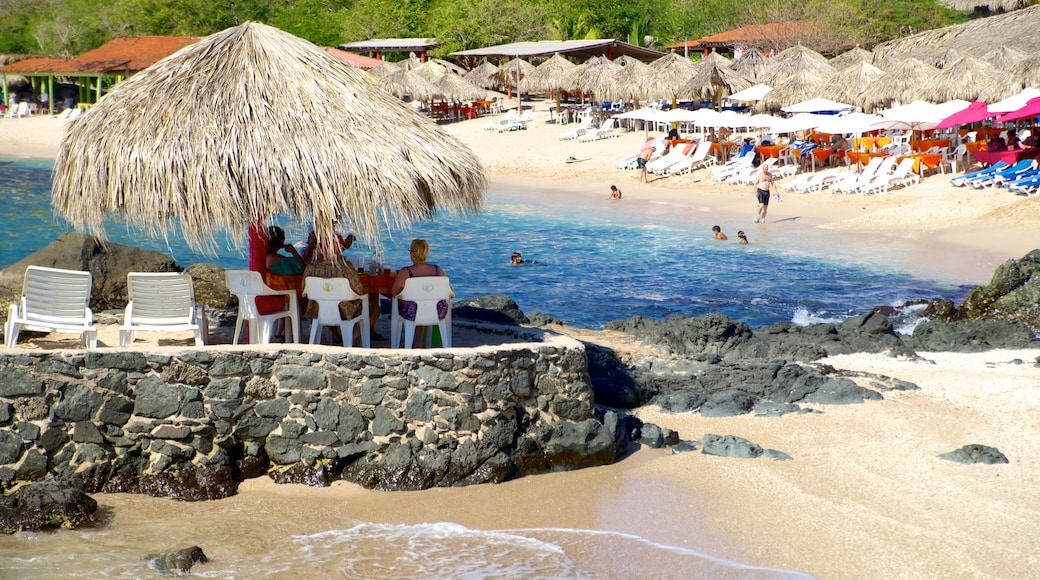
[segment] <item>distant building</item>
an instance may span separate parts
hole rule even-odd
[[[790,21],[786,22],[750,25],[693,40],[684,41],[664,47],[669,50],[682,51],[686,54],[699,51],[707,54],[711,51],[733,54],[737,59],[745,48],[755,48],[766,54],[775,53],[798,44],[810,44],[810,40],[820,35],[824,30],[824,23],[812,21]]]

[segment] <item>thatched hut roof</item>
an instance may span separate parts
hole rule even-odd
[[[1020,88],[1033,87],[1040,87],[1040,54],[1035,54],[1017,64],[1008,71],[1008,75]]]
[[[486,61],[467,73],[462,78],[473,84],[488,89],[494,88],[496,86],[492,77],[498,72],[499,67]]]
[[[1011,96],[1020,91],[1021,87],[1016,85],[1013,80],[986,61],[968,56],[950,65],[925,84],[922,88],[921,95],[923,99],[938,103],[958,99],[969,101],[981,100],[987,102],[995,102]]]
[[[822,92],[824,86],[833,75],[820,72],[820,70],[812,68],[804,68],[795,72],[785,81],[764,96],[754,108],[755,112],[763,112],[774,113],[785,107],[819,96]]]
[[[709,54],[694,62],[694,65],[699,68],[707,68],[714,66],[721,68],[729,68],[733,63],[733,61],[725,57],[714,50],[712,50]]]
[[[533,72],[535,68],[531,63],[517,57],[500,66],[498,71],[489,78],[494,81],[497,86],[502,87],[508,86],[517,88],[519,82],[529,74]]]
[[[521,81],[522,89],[526,92],[564,90],[571,88],[570,82],[572,73],[578,67],[576,65],[557,53],[539,65]]]
[[[571,85],[583,91],[595,93],[615,71],[620,66],[604,56],[591,57],[589,60],[575,68],[570,79]],[[604,100],[597,93],[596,96],[599,100]]]
[[[845,68],[834,75],[825,85],[820,94],[824,98],[865,108],[865,102],[864,93],[869,84],[885,75],[885,72],[865,61],[860,61],[859,63]]]
[[[993,49],[995,39],[1001,45],[1016,49],[1030,55],[1040,52],[1040,35],[1035,33],[1040,27],[1040,5],[1033,5],[1020,10],[988,17],[973,19],[963,24],[932,30],[882,43],[875,47],[875,64],[886,70],[883,64],[893,58],[898,59],[903,55],[919,56],[925,51],[952,47],[966,55],[985,55]]]
[[[1026,7],[1030,4],[1029,0],[942,0],[942,3],[955,10],[966,12],[973,12],[979,8],[984,8],[990,12],[1008,12]]]
[[[202,39],[115,86],[109,93],[69,127],[60,145],[54,168],[52,203],[56,213],[78,228],[103,236],[103,220],[111,213],[123,213],[127,222],[164,236],[177,227],[194,247],[212,247],[215,231],[237,232],[273,216],[288,214],[313,223],[320,243],[334,239],[333,220],[343,220],[365,242],[378,243],[384,231],[407,228],[413,221],[431,216],[434,206],[455,212],[479,207],[487,181],[477,157],[465,145],[364,79],[358,70],[328,55],[321,48],[273,27],[249,22]]]
[[[716,62],[707,62],[705,66],[700,66],[690,81],[679,90],[680,95],[691,95],[699,99],[710,100],[717,102],[721,99],[732,94],[750,87],[755,84],[751,80],[741,75],[727,66],[721,66]]]
[[[377,85],[389,93],[400,98],[410,97],[415,100],[424,101],[431,101],[437,94],[437,90],[432,84],[413,70],[400,70],[379,79]]]
[[[433,84],[437,92],[437,96],[449,101],[468,101],[483,100],[487,94],[487,90],[481,87],[476,86],[454,73],[449,73],[445,74],[438,79]]]
[[[663,98],[669,98],[678,93],[679,89],[689,81],[696,72],[696,66],[690,59],[675,53],[669,53],[654,61],[649,65],[656,71],[652,80],[655,90],[651,95]]]
[[[428,60],[410,71],[420,76],[429,82],[433,83],[443,76],[445,74],[449,72],[448,68],[437,63],[432,60]]]
[[[730,68],[745,78],[758,82],[767,75],[769,70],[773,67],[773,60],[763,55],[758,49],[752,48],[747,48],[740,57],[731,63]]]
[[[1006,46],[1000,46],[983,56],[982,60],[986,61],[993,65],[999,70],[1006,70],[1012,68],[1019,63],[1030,56],[1019,50]]]
[[[938,74],[939,70],[912,57],[905,59],[884,75],[869,83],[863,90],[863,111],[869,112],[879,109],[887,108],[894,103],[908,103],[921,98],[921,90],[924,85]]]
[[[368,71],[368,72],[377,78],[381,78],[395,72],[402,70],[399,66],[394,63],[387,61],[385,61]]]
[[[830,77],[836,72],[834,68],[830,66],[825,58],[818,53],[802,46],[798,45],[780,52],[774,59],[774,67],[768,72],[767,77],[763,82],[775,88],[785,84],[787,80],[803,70],[810,70],[823,77]]]
[[[828,64],[827,59],[817,52],[800,44],[797,44],[781,51],[773,57],[774,63],[782,63],[788,60],[792,59],[803,62],[814,62],[824,64]]]
[[[933,51],[923,59],[926,63],[930,64],[940,69],[944,69],[958,61],[965,56],[960,51],[953,47],[944,47]]]
[[[873,53],[857,46],[838,55],[827,62],[837,71],[841,71],[849,67],[857,65],[862,62],[870,63],[873,59]]]
[[[637,59],[627,56],[621,56],[613,62],[619,67],[608,69],[610,74],[602,76],[602,82],[596,94],[603,100],[623,100],[631,98],[644,98],[650,94],[655,71],[648,65]]]

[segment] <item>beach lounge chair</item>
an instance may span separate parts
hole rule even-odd
[[[206,343],[207,325],[202,306],[195,303],[192,277],[186,273],[129,273],[127,279],[128,303],[125,310],[124,321],[119,330],[119,345],[124,348],[135,340],[138,331],[168,332],[193,331],[196,346],[202,346]]]
[[[88,272],[32,266],[28,266],[25,272],[22,292],[18,302],[10,306],[5,329],[5,340],[8,348],[14,348],[22,330],[63,332],[80,335],[82,342],[88,350],[97,346],[97,329],[93,324],[93,314],[89,306],[92,284],[92,275]]]
[[[324,327],[340,327],[344,347],[352,346],[354,326],[360,324],[362,347],[371,348],[371,336],[369,324],[369,298],[367,294],[358,295],[351,289],[349,281],[345,278],[323,278],[310,276],[305,278],[304,294],[309,300],[318,302],[318,313],[316,318],[311,321],[310,344],[315,344]],[[339,307],[341,301],[361,300],[362,308],[356,317],[346,320],[342,319]]]
[[[657,138],[649,137],[645,141],[639,152],[634,153],[619,160],[615,166],[619,169],[635,169],[636,165],[635,161],[639,156],[643,149],[648,147],[652,147]],[[660,155],[656,153],[651,157],[651,161],[660,157]]]
[[[1010,164],[1003,161],[998,161],[998,162],[986,168],[951,178],[950,183],[955,186],[967,186],[969,180],[1002,170],[1012,166]]]
[[[412,348],[416,327],[436,325],[439,329],[443,348],[450,348],[452,343],[451,330],[452,325],[451,314],[451,288],[449,278],[442,276],[408,278],[401,293],[393,298],[391,318],[391,348],[399,348],[402,335],[404,339],[404,348],[408,349]],[[426,346],[432,346],[432,332],[426,332]]]
[[[531,122],[533,117],[533,113],[531,109],[528,109],[523,111],[520,116],[512,120],[497,127],[498,132],[514,131],[524,129],[526,129]]]
[[[750,185],[754,184],[755,178],[762,165],[766,165],[772,169],[779,162],[779,158],[766,158],[758,167],[750,166],[738,170],[731,175],[722,180],[732,185]]]
[[[558,135],[558,140],[570,140],[575,139],[585,134],[590,129],[593,118],[591,116],[587,116],[582,119],[577,127],[563,132]]]
[[[1036,168],[1037,161],[1033,159],[1025,159],[1017,162],[1013,165],[1002,170],[967,180],[967,185],[977,189],[989,188],[1007,181],[1013,181]]]
[[[517,118],[517,109],[510,109],[503,118],[490,121],[484,128],[486,130],[495,130],[503,125],[507,125]]]
[[[829,186],[832,191],[843,193],[855,193],[862,187],[868,185],[884,162],[890,158],[894,164],[895,157],[872,157],[866,166],[859,172],[852,172],[841,179],[831,182]]]
[[[737,157],[726,163],[713,167],[711,173],[712,181],[722,181],[730,177],[737,172],[753,166],[754,155],[754,149],[742,153]]]
[[[647,169],[648,173],[659,174],[664,174],[668,168],[693,154],[696,143],[691,142],[675,147],[665,155],[655,160],[652,160],[647,163]]]
[[[1040,169],[1034,172],[1021,177],[1013,181],[1005,183],[1004,186],[1011,191],[1022,195],[1031,196],[1040,193]]]
[[[698,143],[696,150],[690,155],[670,166],[666,171],[666,175],[673,175],[689,173],[696,169],[710,166],[716,164],[716,159],[708,154],[711,149],[712,142],[705,139]]]
[[[275,290],[265,285],[259,272],[247,270],[227,270],[225,274],[228,287],[231,293],[237,297],[239,303],[233,344],[238,344],[243,322],[248,322],[250,344],[268,344],[274,331],[275,322],[284,319],[290,319],[293,342],[300,342],[298,301],[295,290]],[[271,313],[260,313],[256,303],[256,298],[261,296],[284,296],[286,300],[286,307]],[[291,329],[286,329],[286,342],[289,342],[288,334]]]
[[[600,128],[595,130],[591,130],[584,135],[578,138],[578,141],[583,142],[588,142],[610,137],[616,136],[615,131],[615,120],[611,118],[606,120]]]
[[[829,169],[814,173],[803,174],[793,181],[783,186],[786,189],[802,193],[818,193],[832,181],[839,178],[839,176],[843,171],[836,168]]]
[[[880,172],[872,179],[870,183],[860,189],[860,193],[881,195],[887,193],[892,186],[905,187],[915,183],[919,180],[919,176],[913,172],[914,158],[907,157],[900,161],[891,173],[885,174]]]

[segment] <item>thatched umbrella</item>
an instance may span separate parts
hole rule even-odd
[[[755,83],[725,65],[721,66],[718,61],[703,63],[690,81],[679,90],[680,95],[692,95],[701,100],[710,100],[717,107],[722,99],[732,94],[750,87]]]
[[[939,73],[938,69],[911,57],[903,60],[896,67],[877,79],[871,82],[863,90],[863,107],[865,112],[870,112],[880,108],[886,108],[895,103],[908,103],[921,98],[921,88]]]
[[[774,58],[775,65],[769,72],[766,80],[759,81],[776,88],[787,83],[786,81],[802,71],[809,70],[822,77],[830,77],[836,72],[820,54],[799,44],[783,51]]]
[[[836,56],[828,62],[832,67],[839,71],[858,64],[864,62],[870,63],[873,59],[873,53],[862,48],[857,46]]]
[[[650,91],[654,70],[646,64],[639,60],[629,56],[621,56],[613,62],[619,67],[608,69],[610,74],[604,76],[597,95],[603,99],[612,101],[646,97]]]
[[[397,63],[399,67],[405,70],[413,70],[417,68],[423,64],[423,61],[420,60],[414,52],[410,52],[407,59],[404,60]]]
[[[449,72],[448,68],[432,60],[428,60],[410,71],[420,76],[429,82],[432,83],[436,81]]]
[[[870,83],[885,75],[885,72],[865,61],[861,61],[856,64],[843,69],[834,75],[822,90],[820,96],[836,101],[854,105],[862,109],[865,105],[864,91]]]
[[[387,61],[383,62],[370,70],[368,72],[377,78],[381,78],[403,69],[394,63]]]
[[[570,79],[571,84],[584,92],[596,93],[596,98],[602,101],[602,97],[595,91],[602,88],[606,79],[610,77],[620,66],[604,56],[591,57],[591,58],[583,64],[575,68]]]
[[[994,102],[1012,96],[1021,89],[1012,79],[989,63],[973,57],[965,57],[948,66],[922,87],[921,98],[939,103],[957,99],[969,101],[979,100],[987,102]]]
[[[1027,53],[1008,46],[1000,46],[985,55],[982,59],[995,66],[998,70],[1005,71],[1012,68],[1030,56]]]
[[[753,48],[748,48],[729,67],[742,76],[756,82],[761,82],[762,79],[774,65],[773,60],[765,56],[757,49]]]
[[[674,107],[679,89],[687,83],[698,70],[692,60],[675,53],[669,53],[649,64],[656,72],[652,79],[654,90],[651,95],[663,98],[671,98]]]
[[[319,244],[334,241],[333,220],[343,220],[364,241],[377,244],[385,231],[406,228],[414,221],[430,217],[435,206],[450,211],[471,210],[480,205],[487,181],[478,159],[466,146],[364,79],[358,70],[333,58],[315,45],[277,29],[251,21],[200,40],[115,86],[109,93],[67,129],[54,165],[52,202],[56,212],[76,227],[103,236],[103,221],[109,213],[124,213],[127,222],[164,236],[177,227],[192,246],[212,248],[215,231],[238,231],[282,213],[313,221]]]
[[[941,47],[934,51],[927,57],[926,62],[940,69],[944,69],[949,66],[958,61],[964,56],[958,49],[951,47]]]
[[[498,71],[491,77],[500,86],[507,86],[519,89],[519,85],[523,78],[534,71],[534,66],[526,61],[517,57],[500,66]]]
[[[454,73],[446,73],[433,84],[439,96],[450,101],[471,101],[484,99],[487,93],[486,89],[476,86]]]
[[[1040,87],[1040,54],[1036,54],[1024,60],[1013,67],[1008,71],[1008,75],[1020,88],[1033,87]]]
[[[378,80],[378,86],[391,94],[401,98],[410,97],[414,100],[423,101],[431,101],[438,94],[436,88],[428,81],[411,70],[399,70]]]
[[[467,81],[474,85],[489,89],[493,88],[498,85],[490,78],[499,71],[499,67],[486,61],[467,73],[462,77]]]
[[[524,91],[531,92],[543,91],[547,92],[571,89],[570,78],[577,66],[557,53],[539,65],[520,82]]]
[[[426,62],[431,62],[445,68],[449,71],[461,76],[467,73],[466,69],[453,62],[437,58],[431,58]]]
[[[773,113],[778,112],[781,108],[801,102],[820,95],[824,86],[833,75],[821,73],[818,69],[805,68],[795,72],[784,82],[765,95],[754,108],[758,112],[766,112]]]

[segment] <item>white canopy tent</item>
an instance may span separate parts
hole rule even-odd
[[[856,109],[856,106],[841,103],[828,99],[817,97],[782,108],[781,110],[786,113],[839,113],[845,111],[852,111]]]
[[[739,91],[723,98],[727,100],[735,102],[748,102],[761,100],[766,94],[772,90],[771,86],[760,83],[746,89]]]

